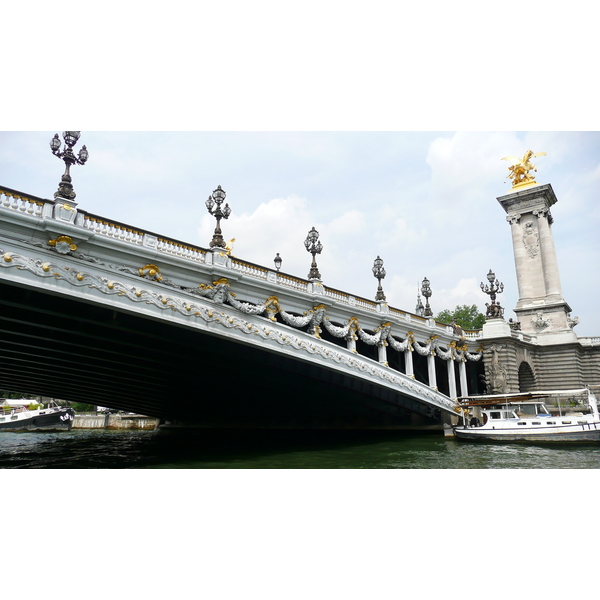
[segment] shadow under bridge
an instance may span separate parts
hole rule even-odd
[[[332,343],[258,315],[241,315],[233,307],[206,303],[187,326],[169,318],[169,312],[145,303],[128,307],[126,299],[99,295],[98,301],[90,301],[89,289],[85,300],[65,293],[57,279],[54,286],[39,288],[2,279],[0,283],[0,388],[153,415],[174,423],[211,427],[372,428],[405,428],[440,425],[443,413],[452,413],[453,402],[443,394],[403,374]]]

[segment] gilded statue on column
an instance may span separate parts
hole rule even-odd
[[[537,172],[536,165],[531,162],[530,159],[540,156],[545,156],[546,152],[534,153],[530,150],[528,150],[522,159],[514,156],[503,157],[501,160],[508,160],[513,164],[509,168],[509,173],[508,178],[513,180],[513,188],[522,187],[536,184],[534,176],[529,174],[532,171]]]

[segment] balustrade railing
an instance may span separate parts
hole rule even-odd
[[[477,339],[481,338],[482,334],[482,330],[467,330],[463,333],[465,333],[465,337],[468,339]]]
[[[277,283],[281,285],[287,286],[298,290],[306,292],[308,289],[308,282],[304,280],[299,279],[286,275],[278,273],[277,276]]]
[[[349,295],[343,292],[329,288],[325,287],[325,295],[337,301],[342,302],[349,305]]]
[[[238,271],[244,274],[261,279],[267,279],[268,269],[255,265],[241,261],[236,259],[232,259],[232,265],[233,269]]]
[[[39,217],[41,217],[43,208],[46,201],[40,198],[33,196],[24,194],[20,192],[2,187],[4,188],[0,188],[0,207]]]
[[[372,301],[367,300],[359,297],[355,297],[355,305],[359,307],[373,312],[377,312],[377,303]]]
[[[126,225],[110,222],[96,216],[84,213],[82,226],[87,229],[95,233],[139,245],[143,243],[144,233],[134,229]]]
[[[182,258],[199,262],[205,262],[206,250],[181,243],[161,237],[162,238],[158,238],[157,247],[158,251],[174,255]]]
[[[158,252],[176,256],[188,260],[205,263],[208,250],[136,229],[126,224],[110,221],[99,216],[79,211],[76,224],[99,235],[115,239],[138,246],[144,245],[156,248]],[[44,204],[55,205],[54,200],[44,199],[4,187],[0,187],[0,208],[11,210],[41,218],[44,214]],[[324,286],[323,293],[326,297],[341,303],[354,306],[374,313],[378,312],[378,303],[361,297],[352,296],[345,292]],[[232,269],[246,275],[263,280],[268,280],[269,269],[237,259],[232,258],[230,264]],[[309,289],[309,281],[277,272],[274,281],[279,285],[305,292]],[[388,314],[409,322],[426,324],[428,319],[388,306]],[[467,331],[466,338],[473,339],[481,338],[481,331]],[[600,338],[585,338],[584,343],[590,345],[600,344]],[[438,328],[446,328],[443,324],[435,323]],[[52,211],[46,211],[49,217]]]

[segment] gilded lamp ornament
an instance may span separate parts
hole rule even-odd
[[[66,131],[62,134],[66,146],[64,151],[60,152],[61,142],[57,133],[50,142],[50,146],[53,154],[65,162],[66,167],[57,191],[54,195],[55,199],[62,198],[73,201],[76,196],[72,184],[72,179],[70,175],[70,167],[75,164],[84,165],[88,159],[89,155],[85,145],[80,150],[78,156],[75,156],[72,149],[80,137],[81,132],[77,131]]]
[[[513,180],[513,189],[537,184],[533,175],[529,175],[531,171],[537,172],[536,165],[531,162],[530,159],[540,156],[545,156],[546,152],[534,153],[530,150],[528,150],[522,159],[514,156],[503,157],[501,160],[508,160],[513,164],[509,169],[508,178]]]

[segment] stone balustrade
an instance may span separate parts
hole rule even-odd
[[[0,189],[0,206],[7,209],[17,211],[38,217],[42,217],[43,207],[46,201],[40,198],[34,196],[28,195],[4,187]]]

